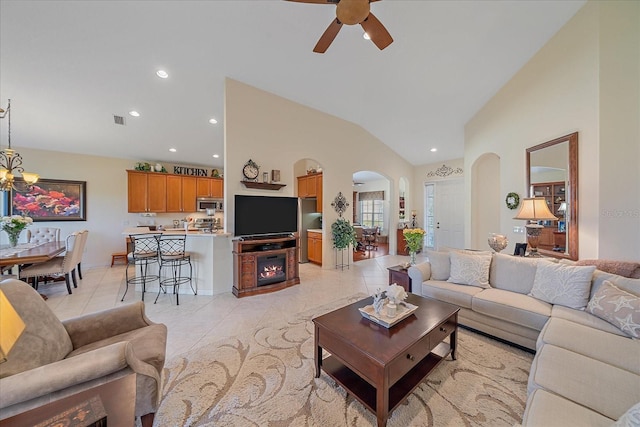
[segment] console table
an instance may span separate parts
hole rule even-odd
[[[286,288],[300,283],[298,263],[299,255],[299,236],[290,236],[292,237],[264,238],[245,240],[233,240],[233,272],[234,276],[232,293],[237,297],[241,297],[271,292]]]

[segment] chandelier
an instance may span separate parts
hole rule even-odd
[[[10,191],[13,189],[22,191],[29,190],[39,180],[39,174],[26,172],[22,166],[23,160],[19,153],[11,148],[11,108],[10,104],[11,100],[9,98],[7,110],[0,109],[0,118],[4,118],[8,115],[8,148],[4,150],[0,151],[0,191]],[[17,172],[24,182],[19,181],[15,181]]]

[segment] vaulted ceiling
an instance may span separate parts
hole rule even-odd
[[[362,37],[361,26],[344,26],[325,54],[312,53],[314,45],[335,16],[335,6],[271,0],[151,1],[58,1],[0,0],[0,105],[5,109],[8,97],[12,100],[12,145],[143,160],[223,167],[224,80],[227,76],[358,124],[415,165],[442,161],[463,156],[464,125],[576,12],[585,1],[560,1],[498,0],[458,1],[380,0],[370,7],[395,40],[383,51]],[[6,119],[1,121],[0,146],[7,147]],[[125,118],[125,126],[114,124],[114,114]],[[158,69],[166,70],[170,77],[162,79],[155,75]],[[131,110],[139,111],[139,118],[128,115]],[[216,126],[207,122],[211,117],[219,120]]]

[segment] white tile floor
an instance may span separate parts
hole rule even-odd
[[[161,294],[157,304],[153,303],[156,292],[146,292],[145,299],[147,316],[153,321],[166,324],[168,328],[167,359],[209,342],[255,329],[258,325],[313,308],[356,293],[373,294],[377,288],[388,285],[388,267],[408,261],[408,257],[391,255],[357,262],[344,270],[324,269],[309,263],[300,265],[301,284],[277,292],[241,298],[237,298],[230,292],[213,296],[180,294],[180,306],[176,305],[175,296],[168,294]],[[78,282],[78,287],[69,295],[63,282],[39,286],[39,292],[48,297],[47,303],[61,320],[113,307],[142,299],[141,294],[130,287],[124,302],[120,301],[124,292],[124,265],[83,270],[84,279]]]

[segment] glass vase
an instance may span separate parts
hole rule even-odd
[[[10,247],[16,247],[19,239],[20,233],[20,232],[16,233],[7,233],[9,239],[9,243]]]
[[[412,265],[416,265],[416,251],[410,251],[410,264]]]

